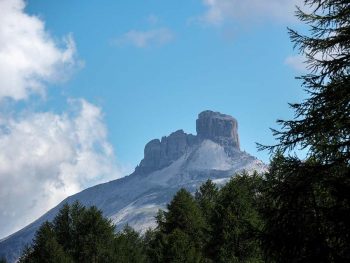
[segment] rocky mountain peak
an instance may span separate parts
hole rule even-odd
[[[168,136],[164,136],[161,140],[155,139],[146,144],[144,151],[144,158],[136,168],[134,173],[142,174],[146,174],[166,167],[186,153],[191,147],[198,144],[207,139],[212,141],[224,147],[227,153],[231,156],[235,151],[239,151],[238,124],[236,120],[231,116],[211,111],[203,111],[198,116],[196,123],[197,136],[190,134],[186,134],[182,129],[174,132]]]
[[[196,143],[196,136],[190,134],[186,134],[183,130],[179,130],[174,132],[168,136],[164,136],[161,140],[157,139],[152,140],[146,144],[144,151],[144,158],[136,168],[134,173],[140,173],[145,174],[162,168],[167,166],[180,157],[185,153],[187,149]]]
[[[203,139],[209,139],[223,146],[228,147],[232,147],[239,150],[240,144],[239,146],[238,125],[238,121],[231,116],[207,110],[209,111],[204,111],[199,114],[196,122],[196,126],[197,136]]]

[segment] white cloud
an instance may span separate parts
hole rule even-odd
[[[204,15],[200,16],[200,20],[210,24],[214,24],[219,25],[228,20],[238,20],[253,21],[257,19],[269,19],[283,21],[294,21],[295,19],[294,15],[295,5],[299,5],[304,1],[300,0],[227,0],[201,0],[207,9]]]
[[[127,44],[132,45],[139,48],[143,48],[154,45],[159,46],[167,43],[172,41],[174,39],[174,35],[172,31],[170,29],[166,28],[161,28],[157,29],[153,29],[146,31],[144,31],[132,30],[126,33],[122,36],[115,40],[116,45],[125,45]]]
[[[120,171],[115,162],[115,158],[112,147],[108,142],[106,128],[103,122],[101,109],[83,100],[71,100],[69,111],[60,115],[49,112],[27,113],[18,117],[8,117],[0,116],[0,227],[0,237],[19,229],[34,220],[66,197],[92,185],[121,177]]]
[[[286,58],[284,63],[289,66],[295,70],[299,72],[306,72],[307,70],[307,66],[305,63],[306,58],[304,56],[300,55],[296,55],[292,56],[289,56]]]
[[[117,165],[112,146],[108,142],[106,128],[104,124],[101,109],[84,100],[70,100],[68,110],[61,114],[50,112],[35,112],[25,109],[21,112],[16,109],[16,103],[9,103],[11,109],[6,109],[6,113],[0,111],[0,238],[25,226],[61,201],[66,197],[92,185],[121,177],[121,170]],[[46,32],[44,22],[37,17],[26,14],[24,10],[25,4],[24,0],[0,0],[0,105],[6,105],[4,99],[8,98],[14,101],[27,100],[26,106],[32,105],[32,94],[45,95],[47,83],[67,79],[76,65],[76,47],[71,34],[64,38],[62,47]]]
[[[7,97],[17,100],[25,99],[33,93],[45,95],[45,84],[48,82],[57,81],[65,78],[76,62],[75,57],[76,51],[75,42],[70,34],[63,41],[63,48],[60,47],[45,30],[44,22],[37,17],[29,15],[24,12],[25,4],[24,0],[0,0],[0,77],[1,81],[0,86],[0,99]]]

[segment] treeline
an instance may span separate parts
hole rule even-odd
[[[157,218],[157,227],[153,230],[149,230],[142,236],[127,225],[121,232],[115,233],[115,229],[111,221],[103,217],[102,213],[95,207],[86,208],[77,202],[71,205],[65,204],[52,222],[45,222],[38,230],[31,246],[27,247],[23,252],[18,262],[26,263],[41,262],[154,262],[263,262],[263,250],[261,246],[261,237],[263,226],[263,220],[259,211],[261,196],[262,177],[255,174],[251,176],[243,174],[236,176],[228,183],[220,189],[209,180],[201,186],[194,196],[184,189],[179,190],[168,206],[166,211],[159,211]]]
[[[321,187],[306,189],[304,184],[297,180],[286,178],[285,160],[281,154],[272,161],[270,172],[264,175],[242,173],[235,176],[220,189],[210,179],[193,195],[184,189],[179,190],[167,207],[166,211],[160,210],[156,218],[157,227],[141,235],[128,226],[115,234],[115,227],[109,219],[103,217],[102,212],[95,207],[86,208],[77,202],[71,205],[65,204],[51,223],[46,221],[38,230],[32,244],[24,250],[19,260],[20,263],[48,262],[56,263],[77,262],[115,262],[119,263],[134,262],[146,263],[175,262],[191,263],[228,262],[349,262],[350,256],[349,229],[346,225],[336,228],[341,219],[337,219],[338,214],[330,215],[336,221],[329,221],[325,208],[334,206],[334,198]],[[322,206],[324,210],[318,211]]]

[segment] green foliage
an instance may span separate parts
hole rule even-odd
[[[257,208],[261,178],[256,175],[250,176],[245,174],[235,176],[226,186],[219,190],[217,186],[209,180],[200,187],[194,197],[185,189],[179,190],[167,207],[167,211],[160,210],[156,218],[158,225],[156,229],[147,231],[143,237],[127,225],[121,232],[114,233],[114,227],[110,220],[106,219],[96,207],[87,208],[78,203],[64,205],[51,223],[47,222],[43,224],[37,232],[32,245],[27,247],[23,252],[19,262],[25,263],[40,262],[58,262],[62,263],[75,262],[114,262],[123,263],[174,262],[178,263],[241,262],[260,262],[260,245],[258,236],[261,226],[261,222]]]
[[[155,235],[153,240],[151,243],[151,256],[154,262],[202,262],[202,253],[205,237],[204,238],[205,221],[199,206],[191,194],[184,189],[180,189],[168,206],[168,212],[159,212],[157,219],[159,224],[158,231]]]
[[[61,245],[57,242],[55,233],[53,230],[52,224],[46,221],[39,229],[36,233],[32,247],[26,249],[22,257],[18,262],[26,262],[30,263],[33,262],[64,263],[73,262],[69,256],[69,255],[65,253]]]
[[[52,223],[45,222],[39,229],[36,234],[32,245],[24,250],[21,257],[20,262],[108,262],[111,257],[111,253],[114,241],[114,227],[109,220],[104,218],[101,212],[95,207],[86,208],[77,202],[72,205],[65,204],[55,218]]]
[[[349,231],[350,227],[349,201],[350,178],[344,179],[344,174],[337,175],[347,170],[341,171],[338,166],[337,171],[324,169],[323,165],[318,165],[312,160],[302,162],[296,158],[286,157],[279,153],[272,161],[270,171],[266,176],[262,210],[265,220],[265,236],[264,243],[268,257],[279,262],[297,262],[301,261],[312,262],[346,262],[349,254]],[[340,187],[344,190],[339,191]]]
[[[168,235],[166,240],[165,251],[163,259],[163,262],[182,263],[196,263],[203,262],[201,250],[194,245],[193,239],[190,235],[177,228]]]
[[[220,191],[215,208],[215,213],[213,221],[213,230],[211,244],[213,251],[213,259],[216,262],[262,262],[259,236],[263,223],[258,211],[258,201],[259,187],[262,179],[256,175],[250,176],[244,173],[241,175],[237,175],[230,180]]]
[[[168,210],[165,214],[165,218],[164,227],[165,233],[170,233],[176,229],[181,229],[185,233],[191,236],[193,240],[198,244],[200,244],[203,236],[204,220],[202,213],[199,206],[195,201],[192,195],[185,189],[180,189],[177,193],[172,200],[168,206]]]
[[[321,230],[320,211],[316,205],[318,197],[317,192],[320,190],[313,181],[317,175],[314,177],[308,175],[302,167],[299,160],[290,158],[287,161],[282,155],[275,158],[271,165],[270,173],[267,176],[267,181],[266,190],[264,193],[265,206],[263,211],[266,221],[265,230],[266,234],[264,243],[266,247],[266,251],[270,258],[274,258],[278,262],[295,262],[295,260],[303,258],[308,262],[329,262],[328,250]]]
[[[114,236],[114,227],[109,220],[105,219],[102,215],[102,212],[95,207],[90,207],[92,208],[88,209],[81,215],[76,219],[76,232],[73,232],[73,240],[75,240],[75,246],[81,248],[82,252],[75,253],[77,260],[81,262],[85,262],[88,260],[91,262],[95,262],[106,261],[108,257],[109,250],[112,244]]]
[[[150,262],[262,262],[260,239],[261,231],[263,223],[260,216],[258,207],[261,202],[259,200],[262,178],[256,174],[252,175],[243,174],[235,176],[226,186],[219,190],[213,182],[209,180],[200,187],[193,198],[191,194],[183,189],[178,192],[168,206],[168,212],[160,211],[157,216],[158,226],[156,230],[146,232],[145,241]]]
[[[159,223],[157,229],[153,230],[149,230],[145,233],[144,240],[146,254],[149,262],[155,263],[164,262],[165,247],[166,241],[166,235],[161,231]]]
[[[306,56],[306,65],[311,73],[299,77],[303,82],[303,86],[308,94],[308,98],[301,103],[290,104],[295,114],[295,118],[287,121],[278,120],[282,127],[281,131],[273,131],[279,140],[278,148],[284,151],[294,149],[297,145],[308,150],[310,156],[315,156],[322,164],[349,163],[350,153],[350,109],[349,105],[350,97],[349,85],[350,81],[350,65],[349,61],[350,53],[350,43],[349,38],[350,32],[349,15],[350,5],[348,0],[304,0],[309,13],[305,13],[299,8],[297,14],[298,18],[309,26],[309,35],[303,35],[294,30],[289,30],[292,41],[302,55]]]
[[[210,221],[211,216],[212,217],[214,210],[215,204],[216,204],[219,191],[217,186],[210,180],[207,180],[204,184],[200,186],[195,195],[195,199],[198,204],[199,205],[205,219]],[[207,222],[208,225],[211,222]]]
[[[306,56],[306,64],[311,72],[298,78],[303,81],[303,86],[308,94],[308,98],[300,103],[290,104],[295,113],[294,119],[286,121],[282,120],[277,121],[282,127],[281,131],[274,130],[274,134],[280,142],[275,146],[261,148],[268,148],[275,153],[264,187],[262,212],[266,222],[264,244],[269,260],[274,260],[278,262],[350,262],[350,96],[350,62],[350,2],[343,0],[305,0],[308,12],[304,13],[300,8],[297,13],[298,18],[309,26],[309,35],[303,35],[294,30],[289,30],[291,39],[302,55]],[[300,160],[296,157],[284,156],[284,153],[298,148],[306,149],[308,154],[306,160]]]
[[[140,263],[147,262],[147,259],[144,242],[140,235],[130,227],[126,226],[122,232],[117,233],[114,243],[113,252],[113,262],[124,263]]]
[[[213,231],[213,223],[215,212],[215,208],[217,201],[219,193],[219,189],[211,180],[207,180],[196,192],[195,199],[199,206],[202,212],[205,222],[204,233],[204,237],[203,241],[204,243],[204,247],[203,252],[205,257],[209,259],[213,257],[213,247],[211,243]]]

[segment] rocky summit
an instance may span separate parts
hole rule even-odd
[[[196,122],[196,127],[197,135],[201,140],[208,139],[219,144],[225,148],[229,153],[231,149],[232,150],[240,150],[240,146],[238,132],[238,125],[237,120],[232,117],[228,115],[222,114],[218,112],[209,111],[205,111],[200,113]]]
[[[180,130],[160,139],[155,139],[146,144],[143,159],[132,174],[119,179],[92,187],[67,198],[34,222],[21,230],[6,238],[0,242],[0,256],[5,256],[9,262],[15,262],[25,244],[30,242],[39,226],[46,220],[51,221],[64,203],[71,203],[77,200],[88,206],[94,205],[103,211],[104,215],[112,220],[119,229],[127,224],[142,232],[155,226],[155,215],[159,209],[166,209],[166,204],[170,202],[174,194],[181,188],[185,188],[193,193],[204,182],[209,179],[220,185],[225,183],[236,173],[244,170],[248,172],[256,171],[260,173],[266,171],[267,167],[259,160],[245,152],[240,150],[238,131],[238,121],[231,116],[211,111],[204,111],[198,115],[196,122],[197,135],[188,134]]]
[[[237,151],[239,151],[239,147],[238,126],[237,121],[231,116],[211,111],[205,111],[200,113],[196,122],[197,137],[191,134],[186,134],[183,130],[179,130],[171,134],[167,137],[163,137],[161,140],[155,139],[146,144],[144,152],[144,157],[139,166],[136,167],[135,173],[141,173],[146,174],[163,168],[169,165],[190,150],[195,145],[207,139],[217,143],[225,148],[225,149],[228,154],[232,154]]]

